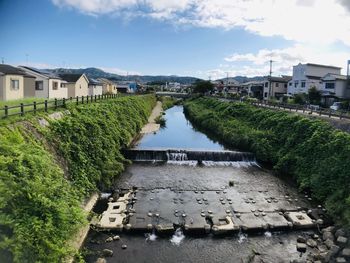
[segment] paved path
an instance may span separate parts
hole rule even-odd
[[[141,134],[152,133],[158,131],[160,127],[160,125],[155,123],[156,118],[161,115],[162,111],[162,103],[159,101],[157,101],[157,103],[155,107],[154,107],[150,116],[148,119],[148,123],[142,128],[141,133]]]

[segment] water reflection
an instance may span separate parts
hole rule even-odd
[[[178,148],[185,149],[183,148],[200,149],[217,150],[221,150],[226,149],[222,145],[209,139],[206,135],[202,133],[195,130],[191,124],[186,118],[183,112],[183,106],[174,106],[166,111],[166,115],[164,117],[166,120],[166,127],[162,129],[155,134],[148,134],[143,137],[136,147],[140,149],[145,148]]]

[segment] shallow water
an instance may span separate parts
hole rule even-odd
[[[199,197],[205,200],[205,209],[212,209],[216,215],[226,215],[226,209],[250,212],[252,208],[261,208],[265,211],[272,211],[283,208],[311,207],[310,203],[294,188],[279,178],[273,175],[271,171],[262,168],[255,162],[204,162],[200,165],[195,161],[171,161],[159,163],[135,163],[129,166],[114,184],[114,189],[129,189],[133,187],[138,187],[136,210],[146,212],[160,213],[160,221],[193,220],[195,224],[204,220],[197,214],[198,204],[195,200]],[[224,237],[214,237],[212,234],[200,237],[190,236],[177,229],[175,233],[167,236],[159,236],[154,232],[147,232],[138,234],[120,233],[121,241],[105,242],[106,238],[114,234],[90,231],[85,247],[89,251],[85,258],[87,262],[94,262],[99,256],[99,252],[106,248],[114,250],[114,257],[106,258],[108,262],[200,262],[248,262],[288,262],[292,259],[297,259],[301,256],[296,249],[296,240],[301,231],[289,232],[277,232],[263,231],[254,235],[240,232]],[[141,148],[166,148],[224,150],[223,146],[209,139],[206,135],[195,130],[182,113],[182,107],[176,106],[166,112],[167,126],[156,134],[150,134],[143,137],[136,147]],[[179,219],[173,215],[176,208],[187,215],[186,219]],[[219,201],[219,197],[230,198],[233,204],[222,205]],[[266,203],[267,198],[273,198],[279,202]],[[247,199],[254,199],[254,204],[246,204]],[[234,181],[234,187],[229,187],[229,181]],[[129,248],[121,249],[122,244],[126,244]],[[99,208],[107,206],[103,204]]]

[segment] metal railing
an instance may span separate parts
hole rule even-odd
[[[5,105],[3,108],[0,108],[0,118],[7,118],[11,116],[23,116],[27,113],[35,113],[41,111],[48,112],[49,109],[55,109],[62,108],[66,107],[66,104],[70,103],[74,103],[77,105],[82,104],[86,104],[96,102],[102,100],[113,99],[119,97],[117,94],[105,94],[103,95],[93,95],[77,97],[70,97],[69,99],[61,98],[63,99],[44,100],[46,101],[27,103],[26,104],[22,103],[18,104],[20,105],[10,106]]]
[[[262,101],[259,101],[255,102],[251,102],[251,104],[257,106],[261,107],[265,107],[275,109],[280,109],[292,112],[299,112],[306,113],[310,115],[315,115],[329,117],[329,118],[333,117],[341,119],[350,119],[350,112],[348,111],[340,110],[336,111],[328,108],[316,107],[315,107],[311,105],[304,105],[290,104],[275,102]]]

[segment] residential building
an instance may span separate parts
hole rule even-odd
[[[251,82],[246,82],[241,84],[240,90],[241,95],[247,95],[254,98],[261,99],[259,100],[263,99],[264,81],[249,81]]]
[[[76,97],[87,96],[89,95],[89,88],[88,90],[89,81],[86,75],[85,74],[79,75],[81,74],[61,74],[59,75],[63,80],[67,81],[65,85],[68,91],[68,98],[72,98]]]
[[[25,97],[33,97],[34,91],[34,87],[33,76],[31,76],[19,68],[4,64],[0,64],[0,99],[5,101],[12,100],[21,99]]]
[[[322,78],[328,74],[341,75],[341,68],[332,66],[323,65],[307,63],[308,64],[299,64],[293,67],[293,75],[292,79],[288,83],[288,88],[287,90],[288,94],[308,93],[308,91],[311,87],[315,87],[316,89],[321,90],[323,85]]]
[[[340,99],[350,99],[350,87],[347,76],[328,73],[328,74],[324,76],[321,80],[322,80],[322,85],[320,90],[322,95],[322,101],[326,106],[332,105],[334,101],[336,101]]]
[[[98,95],[102,95],[103,85],[100,81],[96,80],[97,79],[88,78],[89,84],[88,82],[88,87],[89,95],[92,96]]]
[[[117,89],[117,85],[112,81],[105,78],[100,78],[97,80],[101,82],[103,86],[103,91],[102,89],[103,94],[116,94],[118,93]]]
[[[278,100],[282,99],[285,94],[287,94],[287,92],[288,82],[293,78],[289,76],[276,77],[272,76],[266,76],[264,80],[263,99],[265,100],[274,99],[278,99]]]
[[[27,73],[35,77],[35,97],[40,98],[46,98],[50,99],[55,98],[67,98],[68,96],[67,90],[65,86],[66,82],[56,75],[48,71],[31,67],[23,66],[18,67],[23,70]]]

